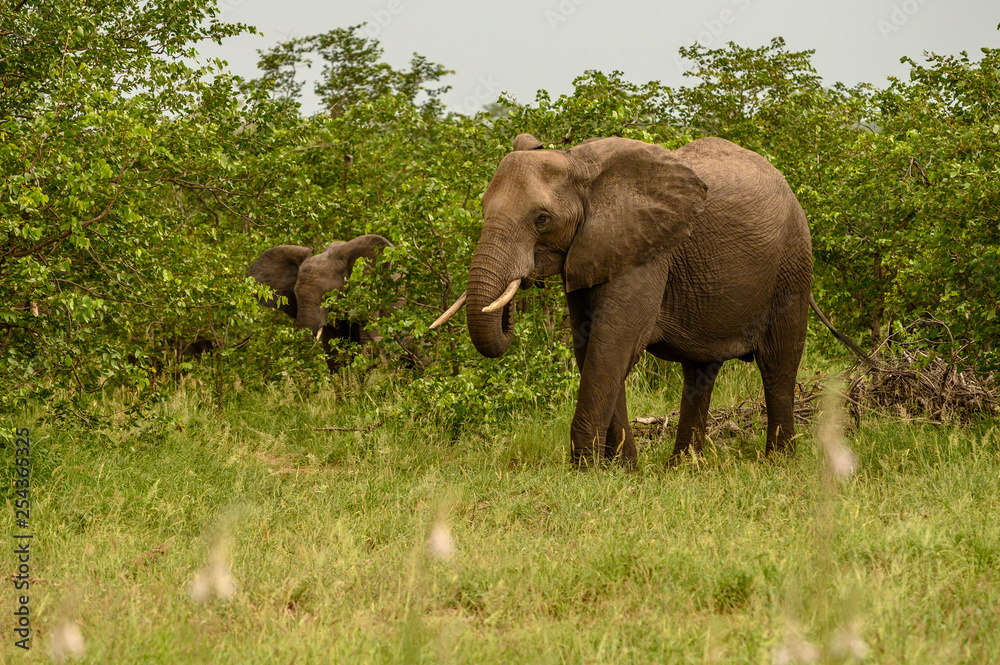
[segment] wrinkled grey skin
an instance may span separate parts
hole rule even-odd
[[[271,298],[261,300],[261,306],[280,309],[294,319],[296,326],[309,329],[314,335],[322,329],[321,339],[330,371],[336,371],[338,363],[330,343],[335,338],[350,339],[356,342],[369,340],[369,334],[363,330],[363,324],[344,321],[327,323],[328,309],[321,305],[331,291],[342,291],[357,259],[363,257],[371,259],[385,247],[392,247],[391,243],[380,235],[369,234],[360,236],[348,242],[334,241],[318,254],[312,255],[312,248],[293,245],[278,245],[267,250],[250,265],[249,274],[259,282],[272,288],[274,292]],[[280,296],[287,298],[287,303],[279,307],[277,301]]]
[[[484,228],[470,267],[466,321],[475,347],[489,358],[504,354],[511,341],[512,302],[496,313],[481,312],[515,279],[529,280],[562,274],[581,380],[571,432],[572,456],[579,463],[591,463],[601,456],[635,462],[636,452],[626,408],[624,379],[644,350],[683,366],[684,386],[674,455],[702,448],[713,382],[722,363],[729,359],[755,360],[763,378],[768,421],[766,451],[789,449],[794,435],[793,389],[805,338],[812,271],[811,240],[804,213],[782,175],[760,156],[719,138],[698,139],[676,151],[624,138],[591,139],[567,150],[545,150],[530,134],[516,137],[513,152],[503,159],[483,196]]]

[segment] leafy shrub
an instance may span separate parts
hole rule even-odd
[[[998,51],[984,49],[982,58],[933,56],[887,88],[823,86],[807,52],[788,52],[780,38],[759,49],[690,47],[681,54],[694,61],[695,85],[677,89],[627,82],[621,72],[586,72],[575,80],[573,92],[553,100],[544,90],[527,106],[505,99],[474,117],[444,112],[439,100],[446,69],[417,55],[404,71],[381,62],[381,48],[353,27],[284,43],[261,56],[262,78],[249,81],[230,75],[219,61],[192,65],[198,41],[222,39],[253,28],[222,23],[211,0],[175,4],[112,2],[96,14],[76,0],[47,9],[32,0],[0,10],[6,48],[0,68],[0,409],[11,410],[30,398],[61,398],[78,407],[103,389],[130,391],[137,406],[186,375],[211,388],[212,402],[222,403],[231,389],[291,379],[315,389],[328,385],[320,348],[285,319],[256,305],[262,289],[246,275],[247,265],[267,247],[287,243],[314,246],[367,233],[383,234],[396,246],[367,272],[357,272],[348,291],[330,300],[338,315],[369,319],[385,338],[374,348],[407,382],[406,395],[416,413],[459,427],[493,423],[528,405],[546,404],[573,393],[576,379],[562,322],[562,293],[557,286],[524,295],[513,349],[499,362],[480,358],[461,329],[462,314],[445,331],[429,332],[426,325],[461,293],[481,226],[479,198],[516,133],[531,132],[550,147],[568,147],[592,136],[623,136],[677,147],[701,135],[720,135],[764,154],[785,174],[811,219],[816,262],[814,291],[849,333],[868,332],[874,345],[902,331],[910,320],[931,317],[942,325],[920,331],[930,345],[988,369],[1000,365],[996,344],[997,258]],[[311,118],[299,115],[297,70],[310,56],[323,59],[325,73],[317,89],[329,108]],[[199,357],[182,354],[194,341],[209,349]],[[364,371],[370,357],[363,354],[346,371]]]

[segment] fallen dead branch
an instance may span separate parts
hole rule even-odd
[[[137,556],[132,563],[132,567],[136,568],[145,565],[151,564],[168,552],[169,546],[165,543],[164,543]]]
[[[388,419],[388,416],[374,423],[366,426],[356,427],[310,427],[315,431],[338,431],[361,432],[369,432],[382,426]]]

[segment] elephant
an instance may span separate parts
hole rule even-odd
[[[482,197],[483,229],[470,266],[466,294],[433,325],[439,325],[463,303],[467,306],[467,328],[476,349],[486,357],[500,357],[512,342],[512,299],[518,290],[546,277],[561,274],[567,302],[575,356],[581,377],[570,434],[572,460],[585,466],[604,458],[635,464],[636,449],[627,414],[625,378],[645,350],[662,359],[679,362],[683,370],[682,398],[673,458],[702,450],[712,389],[719,369],[730,358],[756,363],[762,376],[767,417],[766,452],[792,451],[795,432],[793,414],[796,375],[806,338],[808,311],[811,305],[828,325],[811,296],[812,265],[811,237],[804,212],[782,174],[760,155],[720,138],[699,138],[676,150],[621,137],[588,139],[568,149],[547,149],[532,135],[522,133],[514,139],[514,150],[503,158]]]
[[[274,290],[271,296],[260,300],[262,306],[279,309],[294,319],[296,326],[308,329],[322,342],[329,370],[334,373],[341,364],[330,341],[338,338],[358,342],[377,341],[378,335],[364,329],[363,323],[346,321],[327,322],[328,309],[321,304],[330,292],[342,290],[358,258],[372,259],[385,248],[394,246],[381,235],[367,234],[346,242],[334,241],[321,252],[313,256],[311,247],[292,245],[278,245],[265,250],[249,267],[249,276]],[[278,305],[279,296],[286,298],[288,302]]]

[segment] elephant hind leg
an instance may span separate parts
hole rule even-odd
[[[794,451],[794,391],[798,368],[804,347],[806,324],[803,316],[801,325],[792,330],[787,327],[770,329],[767,334],[768,338],[755,356],[762,377],[767,417],[766,453]]]
[[[759,360],[758,365],[762,374],[767,420],[767,432],[765,452],[769,454],[775,452],[794,452],[794,391],[797,367],[769,367]]]
[[[689,451],[700,453],[704,444],[708,412],[715,380],[723,361],[703,362],[684,361],[682,364],[684,379],[677,436],[673,453],[674,458]]]

